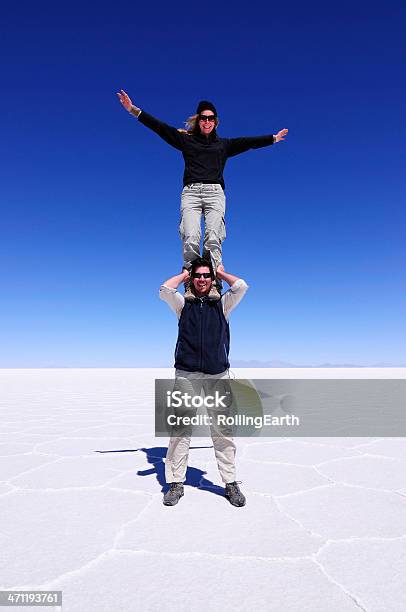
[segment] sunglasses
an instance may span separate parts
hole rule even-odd
[[[205,122],[209,121],[210,122],[214,122],[215,120],[215,115],[200,115],[199,120]]]
[[[211,278],[211,274],[210,272],[208,273],[195,273],[193,274],[193,278],[198,279],[202,277],[206,279],[207,279]]]

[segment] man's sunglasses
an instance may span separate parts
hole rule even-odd
[[[210,122],[214,122],[215,120],[215,115],[200,115],[199,120],[205,122],[209,121]]]
[[[211,274],[210,272],[208,273],[194,273],[193,276],[194,279],[198,279],[202,277],[206,279],[207,279],[211,278]]]

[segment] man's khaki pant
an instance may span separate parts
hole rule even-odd
[[[179,229],[183,245],[183,259],[185,268],[190,269],[191,261],[200,256],[201,226],[201,217],[204,216],[204,222],[205,226],[203,244],[203,256],[210,257],[215,272],[222,261],[222,243],[226,236],[225,223],[225,194],[220,184],[212,184],[194,183],[183,188],[181,199],[181,217]]]
[[[192,436],[192,426],[187,426],[173,427],[165,462],[165,475],[167,483],[176,482],[184,482],[186,478],[190,441]],[[224,483],[230,483],[236,480],[235,458],[236,448],[231,432],[228,428],[219,427],[214,423],[210,428],[215,454],[220,475]],[[199,395],[202,388],[206,394],[210,386],[210,382],[213,381],[213,389],[217,379],[229,379],[228,370],[218,375],[210,375],[199,372],[188,372],[177,369],[175,373],[176,378],[175,383],[176,388],[187,391],[193,395]],[[207,409],[208,416],[215,416],[215,411]]]

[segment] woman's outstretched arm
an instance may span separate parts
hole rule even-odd
[[[124,108],[130,113],[137,117],[139,121],[159,135],[164,140],[169,144],[179,150],[183,150],[184,136],[179,132],[177,128],[171,126],[157,119],[143,110],[134,105],[127,93],[122,89],[117,95]]]
[[[279,131],[276,135],[271,134],[263,136],[245,137],[226,139],[227,157],[231,157],[249,150],[263,147],[271,145],[285,139],[289,129],[284,129]]]

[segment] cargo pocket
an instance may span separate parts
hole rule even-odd
[[[183,242],[184,238],[184,226],[183,215],[181,215],[179,223],[179,233],[182,240]]]
[[[222,220],[220,232],[220,236],[219,237],[221,242],[223,242],[226,237],[226,232],[225,219],[223,215]]]

